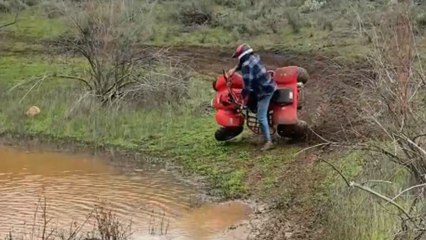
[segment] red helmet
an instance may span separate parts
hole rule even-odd
[[[240,59],[244,56],[253,52],[253,49],[247,44],[240,44],[235,51],[232,56],[232,58],[236,58]]]

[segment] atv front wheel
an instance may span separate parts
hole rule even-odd
[[[277,131],[280,136],[284,138],[290,138],[296,140],[300,140],[306,137],[307,129],[307,125],[305,121],[300,121],[296,124],[290,125],[278,125],[277,127]]]
[[[218,129],[215,133],[215,137],[217,141],[227,141],[232,139],[239,135],[243,130],[243,126],[239,127],[222,127]]]

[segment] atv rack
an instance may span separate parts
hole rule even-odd
[[[261,135],[262,133],[260,127],[260,123],[259,125],[258,119],[256,114],[251,112],[247,109],[246,108],[244,115],[246,120],[246,124],[248,128],[254,132],[256,134]],[[272,111],[269,111],[268,114],[268,121],[270,129],[270,134],[273,135],[275,134],[276,130],[273,126],[272,121]]]

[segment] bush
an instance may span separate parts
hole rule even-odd
[[[64,10],[58,5],[60,4],[55,1],[44,1],[40,4],[40,8],[42,8],[49,19],[50,18],[56,18],[64,15],[65,14]]]
[[[426,13],[422,12],[422,13],[416,16],[416,23],[419,28],[423,28],[423,30],[426,26]]]
[[[215,0],[215,3],[219,5],[230,7],[235,7],[237,5],[237,1],[233,0]]]
[[[304,13],[315,11],[316,11],[322,8],[326,3],[326,1],[324,0],[306,0],[302,6],[300,7],[300,11]]]
[[[177,17],[183,25],[188,26],[200,25],[209,24],[212,22],[213,16],[213,11],[211,7],[212,6],[209,1],[188,1],[190,2],[185,2],[181,4],[179,8],[177,13]]]
[[[334,27],[333,24],[334,23],[325,16],[319,16],[317,20],[317,26],[322,30],[324,30],[333,31]]]
[[[288,23],[291,26],[293,33],[299,33],[301,29],[302,25],[302,23],[300,15],[297,11],[293,11],[289,10],[291,11],[287,11],[286,15]]]
[[[77,38],[64,41],[68,48],[84,57],[90,69],[85,76],[61,76],[79,81],[87,92],[94,96],[103,104],[109,104],[131,99],[132,102],[140,102],[152,104],[157,104],[163,100],[169,102],[178,102],[187,91],[188,71],[176,62],[170,62],[157,52],[141,51],[138,45],[143,38],[146,26],[145,22],[146,16],[143,6],[136,5],[131,1],[118,2],[106,0],[99,1],[85,0],[79,8],[70,6],[73,29]]]
[[[5,0],[0,0],[0,12],[2,12],[6,13],[24,9],[27,5],[22,2],[23,1]]]
[[[40,3],[42,1],[38,0],[0,0],[0,12],[10,12],[16,10],[20,10],[25,9],[25,8],[34,6]]]
[[[241,1],[236,7],[235,9],[225,9],[217,13],[214,17],[213,26],[220,27],[238,34],[239,35],[249,35],[264,34],[272,32],[273,33],[278,33],[285,19],[284,7],[278,2],[270,1],[272,2],[256,2],[252,7],[250,1]]]

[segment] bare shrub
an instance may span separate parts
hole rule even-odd
[[[422,30],[424,30],[426,27],[426,13],[424,12],[422,12],[417,15],[415,20],[416,20],[417,27]]]
[[[112,213],[112,211],[105,208],[101,206],[97,206],[94,210],[93,217],[96,221],[95,230],[95,235],[90,239],[109,240],[126,240],[130,238],[130,234],[131,225],[125,226],[121,224],[117,217]]]
[[[24,1],[18,0],[0,0],[0,12],[4,12],[6,13],[13,12],[15,11],[24,9],[27,6]]]
[[[227,30],[236,32],[243,35],[252,34],[251,35],[269,33],[279,33],[284,25],[286,18],[286,3],[278,0],[266,1],[247,1],[243,0],[235,3],[234,8],[224,9],[215,14],[212,25],[215,26],[219,26]],[[300,23],[300,19],[298,19],[297,23]]]
[[[181,21],[183,25],[188,26],[199,25],[210,24],[212,20],[213,16],[212,4],[208,1],[186,1],[181,4],[177,13],[177,18]]]
[[[215,0],[215,3],[221,5],[229,7],[235,7],[237,5],[237,1],[233,0]]]
[[[127,240],[131,238],[131,223],[126,225],[121,222],[113,212],[112,210],[107,208],[104,204],[95,206],[93,210],[88,214],[83,222],[79,223],[73,221],[70,225],[69,229],[65,230],[54,224],[53,218],[48,215],[48,204],[45,197],[39,199],[39,201],[35,211],[32,226],[28,233],[23,232],[17,233],[10,231],[5,238],[8,240],[24,240],[28,239],[53,240],[81,240],[85,239],[98,240]],[[91,226],[93,230],[88,230]]]
[[[368,142],[359,145],[369,154],[369,160],[376,159],[380,161],[388,161],[408,173],[409,180],[394,193],[379,191],[386,188],[374,189],[364,183],[358,183],[349,179],[335,167],[330,164],[342,177],[348,187],[358,189],[367,193],[378,202],[385,206],[393,206],[399,219],[400,230],[394,235],[394,239],[423,239],[426,233],[426,215],[424,202],[426,186],[426,134],[424,128],[426,121],[426,115],[424,99],[425,76],[422,63],[416,48],[412,23],[410,19],[409,3],[396,3],[382,18],[379,25],[373,27],[374,36],[372,40],[375,46],[368,58],[372,66],[373,77],[361,80],[363,93],[359,101],[359,114],[365,118],[366,122],[375,127],[378,134],[371,134],[367,136]],[[380,180],[374,182],[394,184],[386,179]]]
[[[412,27],[407,6],[398,4],[399,8],[393,10],[382,22],[381,26],[375,29],[375,36],[374,43],[376,47],[369,58],[374,68],[375,79],[370,79],[365,84],[363,105],[361,109],[369,117],[371,122],[376,124],[383,132],[383,137],[393,143],[396,151],[375,147],[386,155],[392,160],[400,164],[411,172],[417,183],[425,183],[426,165],[425,137],[424,126],[426,119],[426,113],[422,102],[425,76],[423,72],[422,63],[416,51]]]
[[[304,5],[300,6],[300,10],[305,13],[313,11],[316,11],[322,8],[326,3],[326,1],[324,0],[307,0],[302,4]]]
[[[100,100],[104,104],[114,103],[129,96],[140,96],[146,102],[155,94],[154,98],[166,96],[172,101],[178,101],[182,91],[186,91],[188,79],[176,74],[176,68],[164,67],[162,60],[166,59],[158,52],[144,51],[139,45],[149,31],[144,24],[149,8],[131,1],[124,0],[120,1],[109,1],[105,0],[97,1],[86,0],[76,5],[68,6],[75,33],[76,39],[65,41],[68,47],[84,57],[89,65],[88,78],[81,76],[59,76],[66,78],[74,79],[82,83],[85,89]],[[165,94],[170,90],[178,94]],[[180,86],[174,89],[169,86]],[[175,64],[174,67],[183,66]],[[173,82],[166,82],[173,79]]]
[[[131,88],[124,92],[123,99],[133,100],[133,104],[148,106],[165,103],[172,105],[181,102],[181,100],[188,97],[191,75],[188,67],[178,60],[162,56],[159,56],[158,60],[162,63],[160,67],[152,66],[154,67],[145,67],[145,72],[139,76],[138,83]]]
[[[288,23],[291,26],[293,33],[299,33],[301,29],[302,25],[300,15],[297,11],[287,11],[286,16]]]
[[[52,19],[55,18],[66,15],[65,14],[65,12],[61,5],[60,1],[54,0],[45,0],[40,3],[40,9],[41,7],[44,11],[47,17]]]

